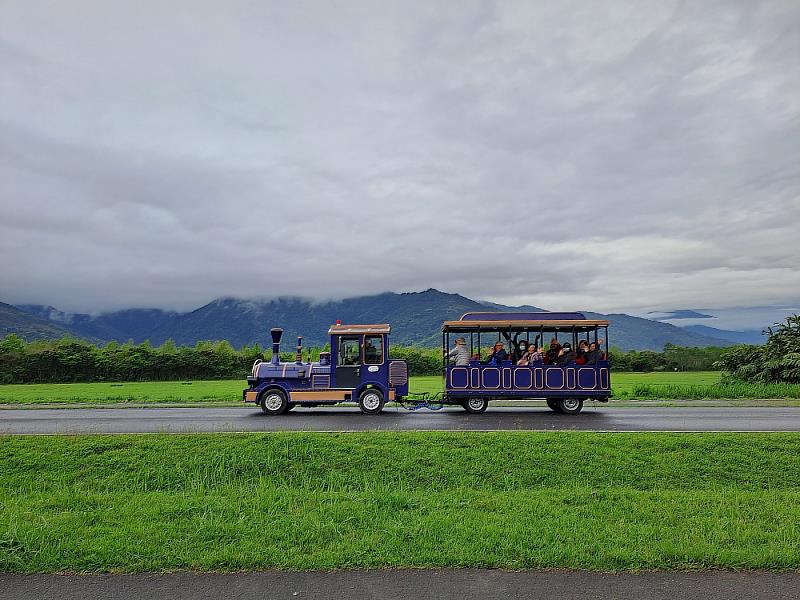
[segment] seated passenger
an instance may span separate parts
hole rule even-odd
[[[464,337],[460,337],[455,340],[455,344],[452,350],[446,355],[450,362],[456,366],[466,366],[469,362],[469,353],[466,347],[466,341]]]
[[[589,349],[585,356],[586,360],[586,365],[596,365],[600,358],[600,353],[597,347],[597,343],[592,342],[589,346]]]
[[[512,351],[511,359],[514,364],[518,364],[522,357],[526,355],[529,349],[529,345],[527,340],[521,340],[517,345],[516,342]]]
[[[533,345],[528,348],[528,352],[520,358],[520,359],[516,364],[520,366],[528,366],[534,363],[543,361],[544,356],[541,348],[537,348]]]
[[[561,350],[561,346],[556,338],[552,338],[550,342],[550,346],[545,355],[545,364],[555,364],[559,356]]]
[[[494,345],[492,353],[488,356],[486,364],[489,365],[500,366],[503,361],[509,360],[509,356],[504,347],[503,342],[499,341]]]
[[[567,342],[563,346],[559,354],[557,361],[557,366],[562,367],[575,360],[576,356],[575,352],[571,349],[571,344]]]
[[[589,349],[589,344],[586,340],[582,340],[579,345],[576,355],[575,361],[577,365],[582,365],[586,364],[586,355]]]

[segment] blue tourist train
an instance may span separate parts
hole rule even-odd
[[[544,399],[552,410],[566,415],[581,412],[585,400],[607,402],[611,395],[610,365],[605,350],[608,346],[608,320],[588,319],[581,313],[508,313],[474,312],[465,314],[458,320],[444,322],[442,326],[443,393],[435,399],[435,405],[459,405],[471,413],[482,413],[492,400]],[[389,324],[344,325],[338,322],[329,329],[331,352],[322,352],[317,362],[302,361],[302,338],[298,338],[296,361],[280,363],[279,354],[282,329],[271,329],[273,348],[271,362],[256,361],[243,394],[243,401],[259,404],[267,415],[283,414],[296,406],[316,406],[355,402],[364,414],[380,414],[386,402],[432,406],[431,397],[409,395],[408,366],[405,360],[389,358],[389,336],[392,328]],[[494,351],[481,350],[487,343],[492,345]]]

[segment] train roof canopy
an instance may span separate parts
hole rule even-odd
[[[337,324],[330,327],[328,334],[389,334],[391,331],[391,326],[388,324],[363,324],[343,325]]]
[[[587,319],[582,313],[572,312],[509,312],[505,313],[493,312],[472,312],[463,314],[460,320],[454,321],[444,321],[442,331],[472,331],[476,330],[537,329],[543,328],[548,329],[562,328],[591,329],[597,327],[608,326],[609,321],[597,319]]]

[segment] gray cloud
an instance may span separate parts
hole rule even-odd
[[[0,299],[9,302],[48,302],[72,310],[101,310],[132,306],[191,308],[217,296],[302,295],[323,298],[432,287],[501,302],[608,311],[793,304],[800,298],[797,227],[800,219],[800,11],[796,2],[440,3],[323,3],[82,2],[72,3],[6,2],[0,11]]]

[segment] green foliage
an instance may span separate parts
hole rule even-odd
[[[140,344],[112,342],[102,347],[74,338],[26,343],[12,334],[0,342],[0,383],[57,383],[103,381],[152,381],[244,378],[257,358],[269,358],[259,345],[245,346],[237,351],[227,341],[215,342],[199,342],[193,347],[177,346],[171,339],[155,349],[147,342]]]
[[[717,347],[685,347],[666,344],[662,352],[632,350],[624,352],[612,347],[610,354],[612,366],[615,371],[632,371],[639,372],[662,371],[706,371],[715,368],[715,364],[721,357],[726,349]]]
[[[769,338],[763,346],[738,345],[724,350],[716,366],[725,370],[733,380],[762,383],[800,383],[800,315],[792,315],[783,323],[776,324],[765,331]]]
[[[390,358],[403,359],[407,361],[410,375],[418,375],[423,376],[436,375],[440,375],[442,371],[443,359],[441,349],[436,349],[394,346],[390,346]]]

